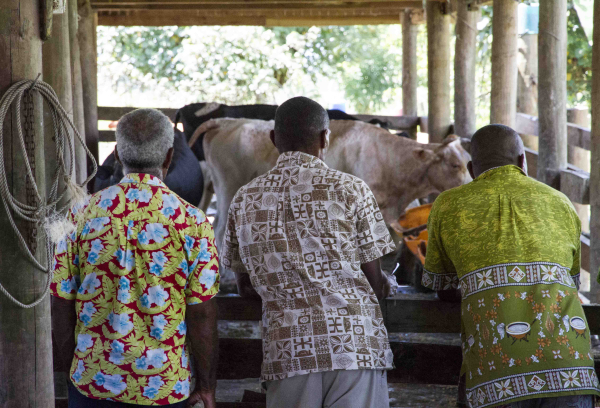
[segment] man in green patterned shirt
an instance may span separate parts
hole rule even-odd
[[[474,182],[442,193],[435,202],[428,223],[429,238],[423,282],[425,286],[438,291],[459,289],[461,297],[463,372],[466,376],[468,403],[470,407],[487,407],[504,406],[512,408],[572,407],[593,408],[593,395],[599,395],[598,382],[591,353],[590,334],[577,291],[580,271],[580,221],[569,200],[561,193],[527,176],[523,145],[516,131],[501,125],[490,125],[479,130],[472,138],[470,171]]]

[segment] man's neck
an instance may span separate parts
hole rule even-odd
[[[482,174],[490,170],[501,167],[510,165],[514,165],[517,166],[517,164],[513,163],[497,163],[493,164],[489,164],[474,168],[475,177],[477,178]]]
[[[124,174],[138,173],[147,174],[151,175],[163,181],[163,173],[162,169],[156,169],[158,168],[150,169],[131,169],[124,167],[123,166],[123,170]]]
[[[320,149],[309,149],[303,148],[301,149],[289,149],[282,151],[280,151],[280,154],[291,152],[299,152],[314,156],[318,158],[319,158],[320,153]]]

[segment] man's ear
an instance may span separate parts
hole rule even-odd
[[[276,148],[277,146],[275,142],[275,135],[274,130],[270,130],[270,139],[272,143]]]
[[[518,158],[518,167],[520,167],[526,174],[527,172],[526,164],[526,159],[525,154],[521,154]]]
[[[468,170],[472,179],[474,180],[476,178],[473,170],[473,166],[472,161],[469,161],[467,165]]]
[[[121,165],[121,168],[123,165],[120,159],[118,152],[118,147],[119,146],[115,145],[114,152],[115,157],[116,161]]]
[[[166,177],[167,172],[171,164],[173,157],[174,152],[174,148],[172,146],[168,151],[166,157],[166,158],[163,164],[164,175],[162,176]]]
[[[320,148],[323,149],[327,148],[328,146],[328,137],[330,133],[330,130],[328,129],[321,131],[320,140]]]

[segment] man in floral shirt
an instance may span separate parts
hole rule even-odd
[[[117,145],[115,152],[122,164],[126,175],[119,184],[98,192],[87,201],[74,206],[69,214],[74,230],[56,246],[54,272],[51,289],[53,296],[53,331],[63,365],[70,367],[69,406],[90,408],[147,405],[181,407],[202,400],[207,408],[215,407],[217,341],[215,296],[219,286],[218,263],[212,228],[203,213],[174,194],[162,182],[172,158],[173,128],[168,118],[158,111],[143,108],[126,115],[119,121],[116,133]],[[190,398],[190,345],[198,363],[195,390]]]
[[[443,292],[453,288],[461,289],[463,372],[466,376],[467,395],[469,407],[545,408],[566,407],[593,408],[593,395],[600,394],[591,349],[589,328],[578,296],[581,251],[580,242],[580,221],[568,198],[559,192],[527,176],[523,145],[518,134],[506,126],[490,125],[481,129],[473,136],[471,149],[472,161],[468,166],[474,180],[470,184],[442,193],[434,203],[428,222],[429,239],[423,281],[424,286]]]

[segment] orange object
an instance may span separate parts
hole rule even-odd
[[[426,204],[408,210],[399,218],[398,222],[403,229],[408,230],[426,224],[428,220],[429,215],[431,211],[432,204]]]
[[[423,265],[425,262],[426,251],[428,239],[428,230],[424,230],[420,232],[419,237],[405,237],[404,242],[407,247],[420,261]]]

